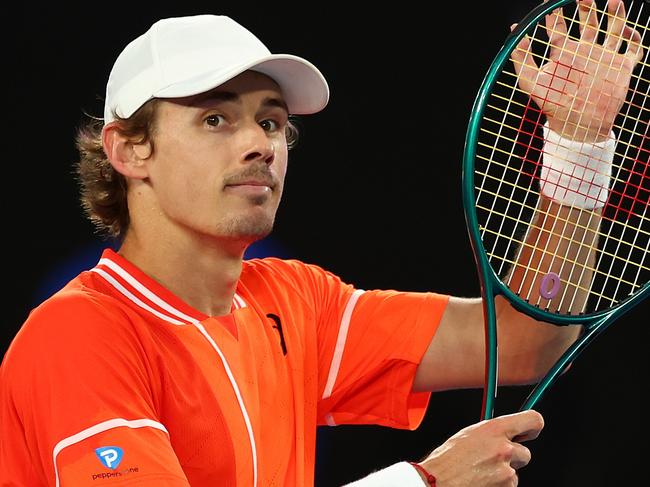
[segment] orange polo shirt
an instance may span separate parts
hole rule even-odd
[[[430,394],[410,392],[416,368],[433,336],[447,302],[447,295],[357,289],[321,268],[296,261],[272,258],[245,260],[229,316],[211,317],[198,312],[116,253],[107,249],[99,262],[33,311],[6,352],[0,371],[0,486],[84,486],[139,485],[210,487],[313,486],[317,424],[376,424],[412,430],[422,421]]]

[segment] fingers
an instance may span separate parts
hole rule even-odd
[[[543,429],[544,423],[542,415],[533,410],[525,411],[500,417],[506,424],[505,432],[507,436],[511,441],[510,446],[511,448],[509,462],[510,465],[515,471],[527,465],[531,459],[531,451],[519,442],[535,439]]]
[[[504,423],[505,433],[509,439],[518,442],[531,440],[537,438],[544,426],[544,421],[542,415],[536,411],[532,410],[529,410],[502,416],[496,418]]]
[[[635,64],[642,60],[643,54],[643,50],[642,39],[640,33],[636,30],[627,25],[626,25],[623,33],[623,37],[627,42],[627,48],[625,54],[628,58],[629,57]]]
[[[629,58],[636,64],[642,59],[643,53],[643,48],[641,35],[638,31],[627,24],[627,16],[624,4],[622,0],[608,0],[607,6],[608,24],[606,35],[603,45],[608,49],[618,53],[624,40],[628,43],[625,52],[625,56]]]
[[[617,53],[622,45],[624,30],[626,26],[626,16],[625,7],[622,0],[608,0],[607,5],[607,10],[608,18],[606,35],[603,46]]]
[[[551,48],[551,56],[553,56],[553,49],[560,49],[564,46],[568,33],[567,28],[562,9],[560,8],[555,10],[550,14],[546,15],[545,20],[545,27]]]
[[[512,452],[510,460],[510,465],[513,469],[517,470],[528,465],[532,457],[530,450],[526,447],[518,443],[513,443]]]
[[[623,0],[607,0],[607,26],[603,46],[611,51],[618,52],[624,40],[633,40],[633,48],[629,55],[634,58],[639,58],[642,48],[640,44],[641,38],[640,34],[626,24],[627,18],[625,6]],[[598,8],[594,0],[578,0],[578,11],[580,35],[580,41],[592,43],[597,43],[599,31]],[[555,49],[563,49],[566,43],[568,31],[563,11],[560,7],[545,17],[545,26],[551,48],[551,58]]]
[[[531,48],[530,38],[526,35],[519,43],[511,54],[511,60],[512,60],[519,84],[523,90],[529,93],[534,89],[534,82],[539,68],[535,62]],[[511,27],[513,30],[516,24]]]
[[[580,22],[581,40],[586,42],[595,43],[597,40],[599,24],[598,23],[597,8],[593,0],[580,0],[578,3],[578,13]]]

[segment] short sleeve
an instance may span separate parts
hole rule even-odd
[[[293,291],[287,298],[295,315],[303,317],[305,327],[315,325],[318,375],[317,420],[319,424],[374,424],[403,429],[414,429],[422,422],[430,396],[429,392],[413,393],[412,387],[417,369],[436,331],[449,299],[447,295],[423,292],[401,292],[393,290],[360,290],[319,266],[294,260],[267,259],[275,268],[275,281],[285,280],[285,287]]]
[[[430,392],[413,393],[412,388],[417,369],[434,335],[448,301],[448,296],[430,293],[355,290],[349,297],[339,319],[322,326],[322,358],[327,365],[319,411],[319,423],[324,424],[375,424],[403,429],[415,429],[423,420],[430,397]]]
[[[0,369],[0,485],[90,486],[119,484],[185,487],[189,485],[174,453],[167,430],[157,417],[152,365],[146,360],[145,345],[120,311],[109,311],[94,299],[78,292],[58,295],[33,311],[9,347]]]

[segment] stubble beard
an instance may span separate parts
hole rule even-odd
[[[255,215],[255,217],[244,217],[238,216],[223,222],[220,226],[219,233],[229,239],[240,241],[244,243],[249,244],[262,239],[268,236],[272,232],[274,223],[275,215]]]

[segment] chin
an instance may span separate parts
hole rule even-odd
[[[240,239],[250,244],[265,238],[271,234],[272,228],[268,228],[270,229],[256,231],[252,231],[239,236]]]
[[[233,239],[245,241],[251,243],[264,238],[272,232],[273,229],[274,219],[266,217],[268,218],[257,218],[237,219],[229,223],[224,230],[223,234]]]

